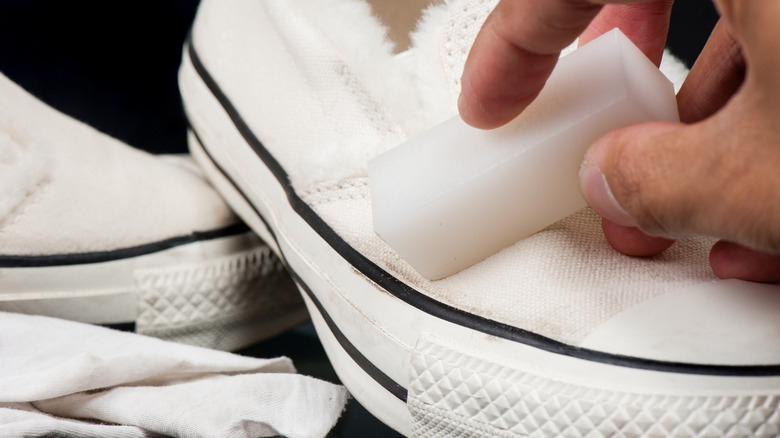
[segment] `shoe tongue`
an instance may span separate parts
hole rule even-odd
[[[449,0],[445,1],[402,0],[417,8],[412,15],[421,15],[409,37],[412,43],[407,50],[398,53],[389,31],[372,7],[378,0],[297,0],[293,2],[269,2],[267,8],[275,22],[284,27],[282,34],[291,57],[299,67],[313,93],[328,99],[329,114],[339,115],[329,125],[326,135],[339,138],[333,144],[350,145],[348,149],[359,149],[362,156],[371,158],[406,139],[417,135],[457,113],[456,103],[460,88],[460,77],[467,54],[484,20],[498,0]],[[320,179],[312,177],[301,177],[302,181]],[[421,11],[424,4],[434,4]]]
[[[474,40],[486,18],[496,5],[498,0],[447,0],[446,3],[433,5],[425,10],[410,37],[413,45],[399,57],[409,57],[409,67],[413,72],[419,108],[415,113],[416,120],[408,121],[406,125],[411,128],[406,131],[410,137],[414,136],[442,121],[457,114],[457,102],[461,85],[460,80],[464,64]]]
[[[0,227],[8,219],[10,214],[26,200],[37,189],[47,176],[50,160],[47,154],[42,151],[43,147],[36,143],[28,145],[20,141],[11,133],[7,132],[0,125]]]
[[[466,59],[475,39],[487,17],[496,5],[499,0],[450,0],[446,4],[428,9],[420,22],[413,38],[416,47],[421,51],[433,56],[424,58],[430,62],[439,62],[442,71],[444,82],[452,104],[457,101],[457,97],[460,92],[460,80]]]

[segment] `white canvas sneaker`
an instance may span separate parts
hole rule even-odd
[[[300,296],[277,258],[261,240],[239,220],[204,179],[191,159],[174,156],[159,158],[131,148],[45,105],[6,78],[0,75],[0,271],[0,310],[59,317],[83,322],[112,325],[133,323],[137,332],[166,339],[230,351],[279,333],[308,318]]]
[[[461,70],[474,36],[495,2],[456,0],[412,11],[408,2],[345,0],[203,0],[180,69],[180,86],[191,127],[191,152],[229,203],[286,261],[298,283],[324,346],[341,379],[363,406],[401,433],[418,436],[632,436],[779,436],[780,425],[780,286],[716,280],[706,258],[712,239],[685,238],[659,256],[643,259],[626,257],[612,250],[601,233],[599,217],[587,208],[461,272],[434,282],[417,274],[373,232],[367,177],[367,160],[455,114]],[[408,13],[389,20],[394,4]],[[666,72],[685,70],[678,64],[666,64]]]

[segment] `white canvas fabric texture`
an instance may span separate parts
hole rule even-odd
[[[0,312],[0,436],[144,437],[161,435],[183,437],[258,437],[262,436],[323,437],[336,423],[349,396],[344,387],[298,374],[289,358],[260,359],[164,341],[131,333],[51,318]]]
[[[601,231],[600,216],[591,209],[586,208],[454,275],[438,281],[425,279],[395,253],[373,230],[367,178],[358,179],[320,186],[301,193],[304,200],[352,246],[379,266],[416,289],[445,304],[503,323],[523,328],[568,344],[577,345],[596,327],[615,315],[644,301],[677,289],[715,280],[708,262],[708,252],[715,240],[708,238],[683,238],[662,254],[651,258],[631,258],[612,250]]]

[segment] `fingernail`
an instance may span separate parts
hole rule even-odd
[[[637,226],[633,220],[617,201],[608,185],[604,174],[600,171],[596,165],[586,158],[580,170],[580,185],[583,195],[592,207],[605,218],[620,225],[627,226]]]

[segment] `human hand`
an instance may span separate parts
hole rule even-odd
[[[776,24],[780,18],[780,3],[715,0],[722,17],[677,97],[682,123],[645,123],[617,130],[601,138],[588,150],[581,174],[581,190],[592,206],[605,217],[603,227],[608,240],[617,250],[630,255],[651,255],[665,250],[676,238],[691,234],[704,234],[724,239],[714,246],[710,255],[712,269],[719,277],[771,282],[780,281],[780,125],[780,56],[780,30]],[[535,98],[556,63],[559,52],[581,34],[581,44],[617,26],[653,61],[659,63],[665,42],[672,0],[658,0],[627,4],[620,0],[501,0],[477,38],[465,66],[459,107],[465,122],[480,128],[494,128],[511,120]]]

